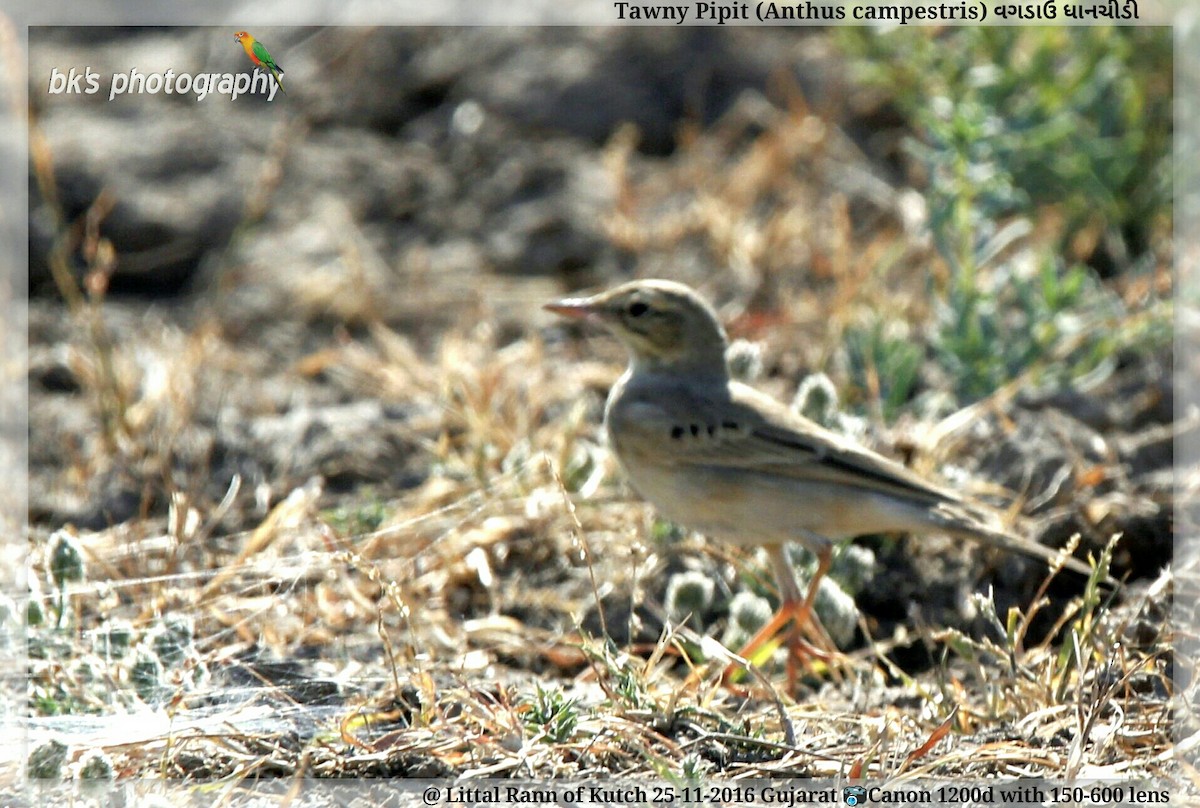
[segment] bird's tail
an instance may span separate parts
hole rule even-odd
[[[961,503],[944,503],[931,510],[932,514],[940,529],[953,535],[1022,554],[1045,562],[1053,567],[1060,566],[1090,577],[1094,571],[1091,566],[1061,551],[1050,548],[1005,528],[994,514],[984,512]],[[1107,578],[1106,583],[1115,584],[1114,580]]]

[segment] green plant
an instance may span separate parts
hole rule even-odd
[[[770,602],[766,598],[749,591],[741,591],[734,595],[729,604],[729,620],[720,642],[728,648],[740,648],[754,636],[756,632],[770,620],[773,612]]]
[[[1170,29],[1122,27],[963,27],[944,30],[905,28],[882,33],[874,29],[841,29],[838,42],[852,55],[855,78],[885,93],[932,152],[958,157],[948,165],[928,164],[933,172],[948,167],[981,186],[973,206],[993,218],[1014,212],[1027,200],[1035,204],[1060,206],[1066,218],[1060,248],[1085,229],[1099,228],[1109,240],[1119,244],[1118,253],[1138,253],[1147,248],[1155,229],[1170,227],[1173,52]],[[932,155],[916,146],[915,151],[924,163]],[[1004,168],[998,177],[990,172],[995,166]]]
[[[379,528],[387,518],[389,511],[387,503],[368,487],[361,493],[363,497],[360,501],[343,504],[322,513],[323,519],[342,536],[355,536],[373,532]]]
[[[65,745],[56,740],[51,740],[35,748],[30,754],[27,761],[27,774],[32,779],[61,779],[68,749]]]
[[[912,395],[918,381],[919,370],[924,357],[921,348],[905,335],[890,335],[881,320],[877,320],[868,327],[849,327],[843,335],[852,382],[867,399],[880,401],[884,420],[889,422],[895,419]]]
[[[1063,700],[1072,673],[1077,672],[1081,675],[1095,664],[1103,660],[1106,651],[1112,644],[1111,638],[1103,635],[1099,629],[1102,615],[1108,609],[1114,593],[1105,583],[1109,577],[1112,558],[1121,535],[1114,534],[1094,562],[1093,571],[1077,604],[1075,618],[1068,627],[1067,639],[1060,646],[1054,673],[1058,683],[1056,696]]]
[[[28,626],[33,627],[41,626],[45,621],[45,613],[44,608],[40,599],[36,597],[30,597],[26,605],[26,622]]]
[[[672,778],[673,784],[677,787],[703,787],[706,775],[711,768],[711,764],[700,756],[693,753],[685,756],[680,763],[677,778]]]
[[[158,656],[148,649],[143,647],[138,649],[135,660],[130,669],[130,682],[138,696],[145,702],[153,704],[162,699],[167,691],[167,686],[164,679],[165,672],[164,667]]]
[[[689,619],[694,627],[701,625],[703,616],[711,607],[714,595],[715,583],[713,578],[699,571],[689,571],[672,575],[668,582],[664,599],[664,605],[670,618],[678,623]]]
[[[104,659],[117,659],[124,656],[131,649],[134,639],[134,630],[132,624],[125,620],[110,620],[105,623],[98,634],[99,652]]]
[[[1100,284],[1094,270],[1110,268],[1100,258],[1093,269],[1058,257],[1067,252],[1088,253],[1078,243],[1105,244],[1108,257],[1125,268],[1169,222],[1168,154],[1171,119],[1169,101],[1171,50],[1164,33],[1128,29],[960,28],[936,36],[927,31],[845,32],[840,37],[860,80],[883,91],[908,120],[911,134],[904,148],[924,174],[930,236],[950,271],[944,286],[932,290],[939,299],[937,323],[930,339],[933,357],[949,379],[960,402],[981,398],[1034,366],[1042,366],[1060,381],[1078,378],[1110,364],[1119,345],[1112,332],[1124,313]],[[893,417],[915,382],[916,349],[886,342],[878,329],[846,334],[857,384],[874,367],[886,416]],[[1030,217],[1052,210],[1058,239],[1012,256],[1011,246],[1033,233]]]
[[[657,545],[662,546],[680,541],[687,536],[687,530],[673,522],[655,517],[650,529],[650,539]]]
[[[792,401],[792,409],[799,414],[827,428],[835,428],[835,423],[839,415],[837,390],[831,379],[825,373],[811,373],[802,380]]]
[[[1117,345],[1108,328],[1121,315],[1116,300],[1106,293],[1084,267],[1076,266],[1064,271],[1059,260],[1043,254],[1037,274],[1029,278],[1012,272],[999,273],[1003,282],[990,288],[957,283],[940,307],[932,346],[937,362],[954,382],[954,389],[960,400],[974,400],[985,396],[1037,363],[1047,363],[1049,371],[1061,381],[1076,378],[1112,361]]]
[[[115,778],[115,769],[112,761],[102,750],[93,750],[84,757],[79,769],[79,776],[81,780],[90,781],[108,782]]]
[[[580,648],[592,664],[599,677],[601,686],[612,702],[624,708],[640,711],[658,709],[645,677],[645,671],[632,656],[620,652],[609,637],[597,642],[587,641]]]
[[[545,690],[539,683],[528,701],[529,708],[525,715],[525,726],[531,733],[552,743],[565,743],[575,735],[579,720],[577,700],[566,698],[562,691],[555,688]]]
[[[85,574],[82,552],[77,539],[65,530],[59,530],[52,535],[50,541],[50,558],[49,565],[51,577],[56,586],[58,593],[56,628],[61,627],[66,609],[67,599],[66,590],[69,583],[83,581]]]
[[[762,376],[764,364],[761,345],[742,339],[735,339],[729,346],[726,352],[726,359],[730,375],[734,378],[744,382],[752,382]]]
[[[156,656],[167,667],[179,666],[189,655],[193,649],[194,623],[188,615],[172,614],[164,617],[161,625],[147,638]]]

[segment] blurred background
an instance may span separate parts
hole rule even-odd
[[[112,708],[244,681],[232,670],[266,659],[319,660],[328,674],[354,660],[354,682],[387,681],[398,663],[489,676],[577,672],[585,663],[571,632],[652,644],[671,622],[732,639],[738,593],[773,600],[765,559],[707,543],[659,520],[626,489],[599,432],[603,398],[625,360],[617,344],[539,311],[550,298],[646,276],[686,281],[714,300],[732,338],[734,371],[828,426],[1029,520],[1036,538],[1057,546],[1079,533],[1079,556],[1096,555],[1119,533],[1112,571],[1146,585],[1171,558],[1174,439],[1197,424],[1172,421],[1172,46],[1167,28],[676,29],[269,28],[251,31],[284,68],[285,96],[107,95],[113,72],[248,72],[252,67],[230,28],[38,28],[30,30],[30,508],[34,531],[30,568],[45,626],[75,623],[70,657],[94,662],[116,626],[130,636],[128,656],[101,655],[115,685],[103,695],[56,665],[34,675],[34,700],[45,713]],[[840,642],[856,648],[883,637],[901,669],[923,671],[944,653],[922,626],[986,634],[988,619],[971,594],[991,588],[999,616],[1045,592],[1062,607],[1084,584],[1058,579],[1045,591],[1038,565],[926,538],[871,537],[845,553],[837,593],[852,599]],[[46,93],[50,72],[86,66],[103,76],[96,96]],[[1031,619],[1031,637],[1054,636],[1063,629],[1052,609]],[[307,661],[292,673],[304,682],[320,678]]]

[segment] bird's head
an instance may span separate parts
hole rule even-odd
[[[603,326],[613,333],[629,350],[634,367],[663,372],[683,372],[725,375],[726,336],[714,310],[699,294],[684,284],[662,280],[643,280],[631,282],[591,297],[564,299],[544,306],[547,310],[566,317],[589,320]]]
[[[250,37],[249,33],[245,31],[240,31],[235,34],[235,41],[240,43],[242,40]]]

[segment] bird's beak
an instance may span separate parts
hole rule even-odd
[[[593,298],[568,298],[543,305],[544,310],[572,319],[583,320],[593,316],[597,311],[597,307]]]

